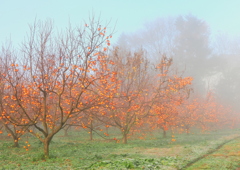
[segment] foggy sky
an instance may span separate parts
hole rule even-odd
[[[0,0],[1,5],[0,6],[0,21],[1,25],[0,30],[0,41],[3,42],[7,39],[11,38],[13,42],[17,44],[21,42],[28,29],[28,24],[32,24],[35,19],[45,20],[45,19],[49,18],[54,20],[55,25],[58,29],[68,27],[69,20],[74,25],[80,24],[83,19],[87,20],[88,16],[93,12],[98,16],[100,14],[103,21],[112,20],[111,27],[116,26],[116,32],[113,37],[113,41],[117,41],[118,37],[124,32],[127,33],[135,31],[148,21],[161,17],[185,15],[190,13],[206,21],[209,25],[212,33],[217,33],[218,31],[225,32],[232,35],[240,35],[240,21],[237,19],[240,14],[239,9],[240,1],[234,0],[229,1],[227,0],[197,0],[193,1],[189,0],[167,0],[169,1],[161,0],[152,0],[151,2],[144,0],[139,1],[135,0],[130,1],[124,0],[104,0],[106,1],[91,0],[87,1],[83,0],[74,0],[70,1],[56,0],[46,1],[26,0],[22,1],[14,0]]]

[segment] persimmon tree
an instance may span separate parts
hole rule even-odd
[[[102,52],[106,51],[110,43],[109,38],[112,36],[106,34],[106,27],[102,27],[99,19],[92,18],[82,27],[78,27],[74,28],[70,27],[65,31],[56,35],[54,31],[51,21],[41,22],[36,22],[30,29],[30,33],[23,45],[22,51],[25,63],[21,65],[15,62],[5,64],[9,71],[3,75],[3,78],[11,92],[8,96],[9,101],[3,101],[9,103],[13,103],[18,109],[18,113],[22,119],[16,119],[11,113],[5,113],[4,116],[8,117],[11,122],[17,126],[34,126],[36,131],[28,130],[44,144],[44,154],[47,159],[49,156],[49,146],[52,139],[64,126],[69,119],[93,107],[102,105],[108,96],[107,91],[103,95],[99,92],[101,88],[105,88],[108,81],[113,75],[108,68],[109,63],[106,55]],[[105,85],[95,84],[96,81],[105,83]]]
[[[221,119],[226,113],[226,112],[225,113],[227,107],[222,105],[216,100],[216,96],[212,92],[208,92],[208,93],[206,96],[202,101],[198,110],[198,116],[199,114],[198,123],[199,126],[203,131],[210,130],[215,126],[216,126]],[[231,112],[230,110],[226,111],[232,113]],[[221,122],[223,126],[223,124],[225,123]]]
[[[94,82],[94,87],[95,88],[91,89],[91,94],[88,95],[89,100],[92,101],[96,100],[97,104],[75,116],[74,118],[68,121],[67,126],[74,126],[77,128],[82,128],[87,131],[88,131],[90,139],[91,140],[93,140],[93,132],[102,137],[102,138],[106,138],[106,136],[109,136],[108,133],[104,133],[105,137],[102,133],[103,129],[102,127],[105,126],[107,131],[110,126],[104,122],[106,115],[105,114],[105,108],[110,108],[108,107],[112,106],[111,100],[113,97],[117,92],[118,87],[116,75],[117,75],[115,71],[110,71],[114,64],[114,63],[109,56],[109,59],[102,61],[102,66],[98,67],[98,71],[96,74],[102,78],[97,79]],[[106,72],[106,70],[112,74],[107,75],[109,76],[102,77],[102,74]],[[101,52],[101,55],[106,55],[106,51],[104,48],[104,52]],[[107,40],[107,43],[109,43],[109,40]],[[112,66],[109,69],[108,66]]]
[[[227,113],[231,113],[231,109],[219,103],[214,95],[214,93],[209,92],[206,96],[205,98],[199,96],[185,101],[184,102],[179,108],[178,106],[178,127],[183,130],[188,134],[190,133],[190,129],[193,127],[200,128],[203,132],[207,130],[215,130],[225,126],[230,122],[229,119],[226,118]]]
[[[122,142],[127,143],[129,133],[134,126],[138,126],[143,118],[147,115],[149,109],[147,105],[149,101],[148,92],[149,85],[148,81],[149,77],[148,71],[149,63],[147,59],[146,59],[142,50],[140,50],[134,53],[115,47],[109,55],[111,59],[115,64],[110,69],[117,73],[116,78],[117,83],[116,92],[112,97],[109,104],[105,109],[105,113],[109,119],[106,121],[106,125],[117,127],[121,131],[122,135]]]
[[[87,130],[89,134],[89,139],[92,140],[93,140],[93,133],[97,127],[102,125],[102,122],[99,122],[97,121],[92,113],[92,111],[88,111],[90,112],[85,112],[85,113],[81,119],[80,120],[80,125],[82,128]],[[101,124],[98,124],[99,123]]]
[[[212,100],[212,96],[211,96],[208,94],[205,100],[203,97],[202,101],[201,99],[198,105],[201,107],[198,107],[196,115],[197,120],[197,124],[202,130],[203,131],[207,130],[208,125],[210,122],[217,121],[216,118],[216,102]]]
[[[94,132],[98,135],[102,137],[104,137],[101,132],[103,131],[103,128],[105,124],[103,121],[99,121],[100,118],[98,117],[102,117],[105,115],[101,115],[101,112],[99,113],[100,110],[99,109],[95,109],[99,106],[90,109],[81,114],[81,116],[76,120],[76,124],[75,122],[77,128],[82,128],[89,133],[89,140],[93,140],[93,134]]]
[[[11,99],[8,98],[14,98],[13,96],[9,96],[12,92],[8,85],[3,76],[5,76],[9,71],[11,72],[9,68],[5,67],[6,65],[4,64],[8,63],[13,62],[16,60],[16,54],[12,47],[11,43],[4,45],[2,48],[0,56],[0,72],[1,70],[0,80],[0,120],[3,126],[8,134],[8,136],[11,136],[14,142],[13,147],[19,147],[19,141],[21,136],[28,130],[29,126],[18,126],[12,122],[11,121],[7,115],[12,114],[10,115],[16,118],[14,119],[20,119],[20,121],[22,117],[19,113],[18,115],[19,108],[16,104],[15,102],[11,102]],[[18,80],[14,80],[13,83],[17,81]],[[10,102],[5,102],[8,101]]]
[[[194,98],[196,99],[191,99],[184,101],[182,105],[179,107],[178,108],[178,120],[177,125],[178,123],[178,128],[182,131],[187,132],[185,133],[189,134],[192,127],[196,126],[199,118],[198,111],[200,104],[198,98]]]
[[[155,123],[152,123],[152,128],[161,128],[163,131],[163,136],[166,137],[166,132],[171,126],[175,126],[177,121],[177,116],[178,114],[177,107],[182,104],[184,100],[188,98],[190,94],[190,90],[191,90],[189,86],[191,83],[192,79],[191,77],[187,77],[183,78],[176,73],[174,73],[172,68],[171,68],[173,60],[170,58],[165,57],[167,56],[163,56],[160,62],[156,67],[155,70],[157,74],[154,74],[157,76],[154,78],[155,82],[153,88],[152,106],[151,113],[152,121]]]
[[[165,138],[170,127],[174,126],[176,122],[176,115],[177,117],[176,107],[170,103],[169,104],[165,103],[160,105],[155,105],[153,108],[152,112],[154,112],[154,116],[152,116],[151,127],[152,129],[156,129],[160,128],[163,132],[163,137]]]

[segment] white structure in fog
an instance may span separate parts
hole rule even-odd
[[[219,81],[223,78],[224,78],[223,74],[222,72],[218,72],[216,73],[215,73],[207,77],[203,78],[203,80],[205,83],[205,87],[206,91],[213,90],[215,89],[216,85],[218,85]]]

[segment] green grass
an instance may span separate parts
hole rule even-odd
[[[239,138],[237,139],[232,141],[224,145],[213,153],[207,156],[195,163],[187,169],[190,170],[206,169],[217,170],[235,170],[240,167],[240,140]]]
[[[95,141],[88,141],[88,135],[85,131],[77,132],[72,131],[69,137],[63,137],[62,134],[57,135],[53,140],[50,146],[50,159],[44,160],[43,152],[41,143],[33,137],[27,137],[31,146],[28,152],[23,147],[25,144],[26,136],[21,139],[20,144],[21,148],[15,148],[11,147],[12,143],[11,139],[2,137],[0,139],[0,169],[46,169],[94,169],[180,169],[193,160],[205,154],[210,150],[215,148],[223,142],[239,134],[239,131],[223,131],[204,134],[197,133],[188,135],[184,134],[175,135],[176,142],[171,141],[172,138],[170,134],[167,138],[161,138],[162,134],[154,133],[154,138],[151,134],[143,140],[135,139],[130,139],[128,144],[117,143],[111,140],[104,140],[94,135]],[[226,159],[228,166],[236,167],[238,163],[230,165],[229,161]],[[209,164],[208,166],[213,166]]]

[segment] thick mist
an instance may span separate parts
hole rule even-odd
[[[183,76],[189,76],[193,77],[192,87],[194,92],[192,95],[197,97],[206,98],[207,94],[210,93],[222,104],[226,106],[230,106],[233,110],[239,112],[240,108],[238,103],[240,100],[239,96],[240,92],[239,85],[240,87],[240,71],[239,60],[240,46],[238,45],[240,41],[240,37],[232,37],[226,33],[219,32],[217,33],[212,33],[207,22],[193,15],[189,14],[190,15],[171,17],[162,17],[145,23],[142,28],[132,33],[125,33],[120,36],[116,44],[120,47],[133,51],[138,49],[142,49],[146,51],[149,60],[153,63],[159,62],[162,56],[165,55],[170,58],[173,58],[174,70]]]

